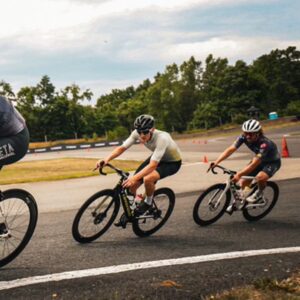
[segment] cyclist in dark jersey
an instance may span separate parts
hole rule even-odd
[[[243,133],[237,138],[235,142],[224,151],[215,162],[212,163],[212,166],[218,164],[222,161],[227,158],[239,148],[244,143],[255,155],[251,162],[243,169],[237,173],[233,178],[233,182],[237,182],[239,181],[243,190],[250,184],[251,180],[240,179],[243,176],[255,176],[258,183],[259,188],[257,192],[246,198],[247,201],[253,203],[257,201],[261,198],[263,189],[265,188],[267,180],[277,172],[281,166],[281,158],[277,148],[276,144],[265,136],[264,136],[261,125],[257,120],[252,119],[245,122],[242,127]]]
[[[5,165],[11,164],[19,160],[27,153],[29,142],[29,133],[24,119],[18,111],[17,111],[9,100],[2,96],[0,96],[0,169]]]

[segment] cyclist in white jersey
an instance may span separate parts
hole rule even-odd
[[[144,161],[138,168],[133,176],[129,178],[124,182],[123,186],[129,188],[131,193],[135,195],[137,190],[144,181],[146,197],[137,207],[137,213],[141,214],[148,210],[151,206],[156,182],[161,179],[174,174],[177,173],[181,166],[181,156],[179,148],[172,138],[169,133],[155,129],[154,126],[154,118],[149,115],[142,115],[137,117],[134,123],[134,127],[135,129],[122,145],[114,149],[110,155],[103,160],[97,161],[96,168],[102,167],[111,160],[119,156],[139,140],[142,143],[150,150],[153,152],[151,156]]]

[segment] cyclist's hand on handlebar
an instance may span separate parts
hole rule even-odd
[[[238,173],[236,173],[231,180],[232,180],[232,182],[236,183],[241,179],[241,175]]]
[[[102,168],[108,163],[104,161],[106,160],[99,160],[96,164],[94,171],[95,170],[96,170],[100,168]]]

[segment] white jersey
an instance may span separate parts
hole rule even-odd
[[[162,161],[165,162],[172,162],[181,160],[181,154],[179,148],[172,138],[169,133],[155,129],[150,140],[144,145],[153,152],[151,159],[158,162]],[[122,146],[127,149],[133,145],[139,139],[139,135],[137,131],[138,130],[134,130],[128,138],[124,142]]]

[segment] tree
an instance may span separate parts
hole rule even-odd
[[[205,103],[200,103],[197,107],[192,120],[189,125],[189,129],[193,129],[202,128],[208,129],[217,126],[219,121],[219,116],[217,107],[212,103],[207,102]]]
[[[296,47],[288,47],[287,49],[283,50],[276,49],[271,51],[269,54],[263,55],[254,61],[252,68],[252,72],[260,75],[260,77],[263,82],[266,89],[265,97],[262,107],[265,112],[280,110],[284,109],[290,101],[298,100],[300,97],[300,52],[296,50]]]
[[[79,135],[83,133],[83,127],[84,123],[83,114],[83,108],[81,104],[80,105],[80,101],[87,100],[91,100],[93,93],[88,89],[83,92],[81,92],[79,86],[74,84],[70,86],[67,86],[62,92],[62,97],[64,97],[69,103],[68,112],[67,110],[66,119],[67,121],[74,134],[74,137],[77,139]]]
[[[177,96],[178,94],[178,104],[180,112],[181,126],[177,126],[177,131],[182,131],[186,129],[188,123],[191,119],[196,108],[200,100],[200,94],[199,94],[201,83],[201,77],[203,72],[200,61],[196,61],[193,55],[188,61],[183,63],[180,67],[180,78],[178,91]]]
[[[3,96],[7,98],[12,99],[14,100],[15,96],[15,95],[10,84],[2,80],[1,82],[0,80],[0,96]]]

